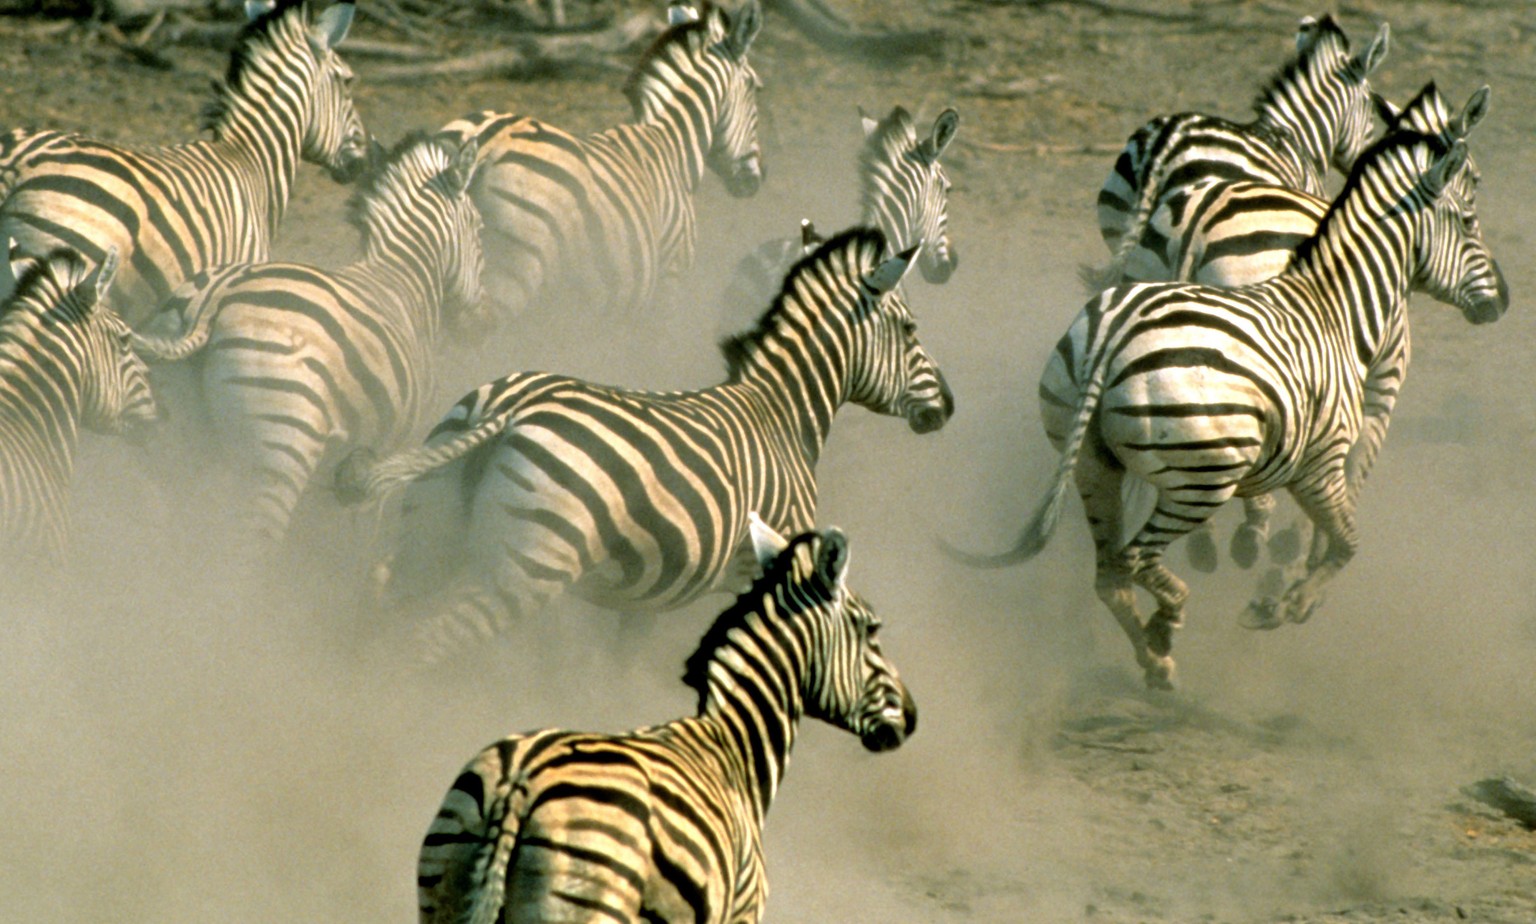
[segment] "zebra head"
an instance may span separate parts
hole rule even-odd
[[[1437,299],[1460,308],[1465,318],[1475,325],[1499,320],[1509,307],[1508,285],[1484,238],[1476,211],[1476,192],[1480,177],[1468,153],[1465,136],[1486,113],[1488,92],[1486,86],[1473,94],[1462,114],[1450,122],[1443,134],[1426,136],[1410,131],[1408,136],[1425,138],[1422,177],[1412,193],[1424,206],[1413,213],[1424,226],[1415,234],[1417,286]]]
[[[860,304],[854,315],[855,340],[849,399],[878,413],[906,418],[913,432],[926,433],[941,429],[954,412],[954,398],[942,372],[918,339],[916,322],[901,292],[900,282],[910,269],[919,248],[915,246],[898,255],[869,266],[859,280]]]
[[[865,139],[860,155],[861,198],[865,222],[878,226],[895,246],[924,242],[919,267],[929,283],[945,283],[958,265],[958,254],[949,237],[947,208],[951,184],[939,159],[954,138],[960,121],[957,111],[948,108],[937,117],[927,138],[919,139],[912,118],[904,108],[897,106],[879,122],[860,113]]]
[[[79,363],[80,424],[96,433],[140,436],[159,420],[159,410],[150,386],[148,368],[132,348],[130,328],[107,303],[107,293],[119,265],[118,251],[112,247],[98,265],[90,266],[72,251],[59,249],[40,261],[20,260],[5,266],[16,280],[11,310],[20,305],[38,316],[71,344],[69,362]]]
[[[739,198],[750,197],[758,191],[765,176],[759,138],[758,94],[762,84],[748,60],[748,50],[763,24],[759,0],[749,0],[734,13],[728,13],[718,7],[707,6],[700,21],[676,27],[674,31],[703,29],[708,38],[699,52],[699,65],[717,99],[714,124],[711,128],[712,143],[707,153],[707,165],[723,180],[730,195]]]
[[[337,182],[350,182],[362,172],[368,162],[368,136],[351,97],[356,74],[334,51],[348,33],[355,11],[353,0],[340,0],[318,16],[306,32],[307,45],[313,57],[312,86],[310,93],[310,111],[302,142],[302,155],[305,160],[324,167]]]
[[[788,542],[753,515],[748,531],[764,575],[779,576],[782,583],[775,593],[791,622],[790,631],[803,649],[802,694],[806,715],[857,735],[867,750],[878,752],[896,749],[916,730],[917,707],[894,665],[881,650],[877,635],[882,623],[871,607],[847,586],[848,548],[846,537],[838,528],[805,533]]]
[[[1309,16],[1301,19],[1296,37],[1298,58],[1266,93],[1273,104],[1289,111],[1286,120],[1305,148],[1315,157],[1324,158],[1336,169],[1346,174],[1375,138],[1376,98],[1370,87],[1368,76],[1383,63],[1389,48],[1389,27],[1384,22],[1367,50],[1351,56],[1348,38],[1329,14],[1319,20]],[[1326,169],[1320,161],[1316,166]]]
[[[377,257],[387,252],[418,271],[412,274],[423,287],[416,302],[431,307],[432,317],[423,321],[433,331],[443,321],[465,334],[486,329],[492,317],[482,282],[485,261],[482,242],[483,220],[468,191],[477,165],[478,148],[474,138],[464,141],[449,133],[432,136],[420,131],[406,135],[387,153],[374,141],[370,146],[370,165],[349,205],[350,219],[361,233],[364,253]]]

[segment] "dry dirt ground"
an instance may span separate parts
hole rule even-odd
[[[926,438],[855,408],[841,416],[822,466],[823,519],[849,531],[858,585],[885,614],[889,646],[922,705],[922,730],[902,751],[876,758],[825,727],[808,728],[769,825],[770,921],[1301,922],[1536,921],[1536,835],[1462,796],[1464,784],[1502,773],[1536,784],[1536,521],[1536,390],[1531,139],[1536,128],[1536,25],[1525,2],[1354,2],[1337,9],[1357,45],[1390,20],[1393,48],[1375,83],[1400,102],[1433,77],[1453,101],[1491,83],[1493,111],[1472,142],[1484,179],[1481,215],[1515,297],[1503,321],[1477,330],[1429,299],[1414,300],[1415,363],[1384,456],[1362,502],[1362,549],[1312,623],[1257,636],[1236,626],[1253,574],[1194,575],[1177,694],[1144,694],[1123,641],[1091,593],[1091,547],[1075,505],[1040,559],[1004,572],[968,572],[934,553],[937,535],[977,549],[1006,544],[1045,487],[1056,460],[1038,426],[1033,389],[1046,353],[1081,304],[1075,269],[1103,257],[1091,206],[1117,144],[1153,113],[1196,109],[1245,119],[1253,93],[1287,55],[1298,16],[1322,11],[1290,2],[1186,2],[1110,13],[1094,3],[966,0],[894,4],[841,4],[859,22],[944,29],[936,55],[874,62],[830,56],[770,16],[753,60],[764,80],[768,182],[755,200],[730,201],[711,177],[701,189],[701,268],[665,305],[635,318],[593,319],[576,306],[523,318],[497,343],[449,358],[442,407],[467,386],[514,368],[546,368],[653,388],[701,386],[719,378],[716,337],[745,323],[762,306],[718,306],[725,271],[747,248],[809,216],[829,230],[853,219],[857,110],[906,105],[928,121],[946,104],[962,111],[951,222],[964,261],[948,286],[912,286],[923,337],[955,386],[959,412],[946,430]],[[432,677],[381,673],[355,657],[375,615],[360,601],[378,524],[312,497],[277,580],[241,577],[251,550],[223,529],[221,461],[185,441],[143,449],[87,439],[77,477],[77,554],[62,574],[6,573],[0,641],[0,918],[11,921],[411,920],[417,841],[459,765],[482,744],[512,729],[549,725],[620,729],[688,711],[678,670],[719,604],[714,599],[621,634],[621,618],[562,604],[473,664]],[[0,19],[0,124],[70,127],[137,143],[188,139],[221,53],[173,48],[165,73],[137,65],[81,27]],[[384,140],[483,106],[524,111],[580,131],[624,119],[619,73],[595,70],[558,78],[381,86],[360,58],[359,108]],[[354,234],[338,220],[345,191],[306,169],[278,253],[330,265],[350,258]],[[973,95],[972,82],[1025,80],[1035,90],[1010,99]],[[359,38],[398,39],[363,17]]]

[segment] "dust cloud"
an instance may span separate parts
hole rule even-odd
[[[1192,574],[1176,547],[1171,562],[1192,584],[1187,625],[1175,639],[1181,689],[1168,697],[1145,694],[1124,640],[1092,593],[1091,543],[1073,500],[1050,547],[1028,566],[970,572],[936,553],[937,537],[977,550],[1003,548],[1045,489],[1056,460],[1039,427],[1033,388],[1048,351],[1081,304],[1075,267],[1102,259],[1090,208],[1108,158],[1059,161],[955,147],[952,228],[963,262],[948,285],[907,284],[922,337],[957,393],[957,415],[942,432],[917,438],[901,422],[845,407],[821,464],[821,520],[850,534],[853,582],[883,614],[885,644],[920,703],[919,732],[900,751],[876,757],[827,727],[807,725],[768,825],[769,921],[1323,921],[1328,910],[1417,908],[1428,921],[1458,902],[1506,921],[1535,903],[1517,834],[1462,804],[1459,786],[1501,772],[1536,780],[1536,702],[1535,516],[1532,323],[1521,295],[1532,287],[1528,114],[1502,98],[1478,157],[1485,176],[1484,222],[1516,297],[1508,318],[1476,331],[1427,297],[1414,300],[1415,366],[1361,512],[1362,548],[1310,624],[1255,635],[1235,624],[1257,573]],[[488,651],[427,675],[377,656],[381,615],[369,604],[368,566],[388,544],[388,524],[311,495],[286,549],[266,561],[235,531],[227,462],[197,438],[196,412],[178,407],[175,443],[141,449],[88,437],[75,479],[76,552],[61,570],[8,568],[0,578],[0,736],[6,783],[0,802],[0,917],[14,921],[413,920],[417,844],[456,770],[480,747],[506,732],[548,726],[619,730],[688,713],[693,699],[678,681],[683,661],[724,601],[714,597],[626,632],[618,616],[565,600]],[[701,268],[662,308],[638,318],[593,319],[576,304],[545,309],[444,365],[440,408],[488,377],[536,367],[639,388],[692,388],[719,380],[715,340],[748,324],[762,307],[717,304],[735,258],[766,238],[794,234],[801,216],[832,232],[856,217],[857,102],[876,114],[902,102],[924,123],[955,98],[914,75],[848,68],[820,93],[770,100],[768,182],[755,200],[731,201],[708,176],[700,193]],[[306,175],[282,254],[326,263],[350,258],[330,222],[341,193]],[[386,138],[468,108],[364,89],[363,114],[410,113],[374,128]],[[616,92],[574,117],[595,128],[622,117]],[[999,130],[962,105],[962,141],[996,137]],[[571,91],[557,82],[523,87],[528,107]],[[1471,826],[1502,834],[1508,857],[1466,837]],[[791,53],[758,65],[782,88]],[[1404,99],[1419,77],[1404,67],[1390,91]],[[1102,131],[1121,138],[1132,118],[1120,113]],[[468,103],[497,105],[499,86]]]

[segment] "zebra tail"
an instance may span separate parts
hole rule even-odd
[[[336,469],[334,487],[337,498],[344,505],[350,506],[366,502],[381,501],[423,475],[456,461],[483,445],[504,430],[513,409],[507,409],[444,441],[405,450],[380,459],[371,449],[361,448],[353,450]]]
[[[489,830],[498,832],[491,847],[489,860],[479,872],[472,902],[464,919],[465,924],[497,924],[505,904],[508,875],[520,832],[520,816],[512,808],[511,799],[498,799],[493,805],[497,812],[486,820]]]
[[[1078,275],[1087,295],[1093,297],[1108,289],[1121,284],[1124,280],[1124,260],[1120,259],[1100,268],[1087,265],[1080,265]]]
[[[1099,364],[1090,378],[1085,388],[1065,444],[1052,487],[1040,503],[1012,547],[1000,553],[982,555],[963,551],[941,539],[940,548],[950,557],[973,568],[996,569],[1028,561],[1042,551],[1052,535],[1059,519],[1063,500],[1067,492],[1090,425],[1096,414],[1102,393],[1104,379],[1103,364]]]
[[[135,331],[130,332],[132,349],[144,360],[150,362],[173,362],[182,360],[204,348],[211,338],[212,324],[218,313],[214,307],[218,300],[205,293],[205,297],[197,300],[190,317],[186,315],[185,308],[178,310],[174,305],[182,299],[174,295],[166,307],[161,310],[160,316],[176,317],[181,323],[181,333],[174,336],[163,336]]]

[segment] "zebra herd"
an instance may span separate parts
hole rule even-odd
[[[835,234],[766,244],[744,260],[731,297],[767,305],[753,328],[724,341],[725,381],[693,392],[638,391],[546,373],[513,373],[470,390],[414,448],[406,443],[425,426],[451,332],[528,319],[525,309],[557,298],[596,312],[637,309],[696,261],[694,194],[708,168],[734,196],[751,197],[765,180],[751,47],[764,25],[757,0],[732,8],[673,4],[664,30],[624,85],[634,120],[582,138],[525,115],[484,111],[384,148],[368,137],[351,100],[352,72],[336,54],[352,19],[353,1],[248,0],[246,25],[204,120],[211,139],[163,148],[126,148],[59,131],[14,131],[0,139],[0,230],[12,248],[0,274],[0,523],[9,555],[65,556],[67,488],[78,429],[140,432],[162,415],[145,362],[192,367],[215,442],[244,479],[244,520],[269,546],[282,540],[304,498],[329,489],[342,504],[399,502],[396,547],[381,566],[380,608],[411,615],[415,650],[432,661],[519,626],[564,591],[625,612],[670,611],[715,590],[735,595],[688,661],[684,681],[699,694],[698,715],[618,736],[541,730],[487,746],[454,781],[422,844],[417,876],[422,921],[759,920],[767,897],[760,832],[804,715],[852,732],[873,752],[899,747],[916,729],[916,705],[877,642],[878,617],[847,584],[848,539],[817,524],[817,467],[838,409],[850,402],[932,433],[955,413],[955,395],[920,339],[904,281],[915,264],[930,283],[946,282],[959,262],[948,232],[949,181],[941,163],[960,121],[946,108],[923,134],[906,108],[863,120],[860,223]],[[1253,600],[1245,622],[1254,629],[1307,620],[1358,545],[1354,508],[1385,435],[1408,360],[1408,295],[1422,290],[1484,324],[1506,312],[1509,291],[1476,221],[1477,172],[1466,139],[1489,109],[1485,87],[1454,112],[1433,83],[1400,109],[1369,87],[1388,50],[1387,26],[1357,55],[1332,17],[1307,18],[1247,125],[1189,112],[1155,119],[1131,136],[1097,199],[1108,268],[1083,272],[1096,291],[1050,355],[1039,386],[1043,424],[1061,459],[1052,486],[1010,551],[957,557],[981,567],[1024,561],[1042,549],[1075,482],[1096,548],[1096,590],[1130,640],[1149,687],[1173,686],[1172,643],[1189,591],[1162,558],[1235,496],[1247,507],[1230,554],[1244,567],[1257,560],[1277,491],[1287,489],[1317,532],[1281,594]],[[358,184],[350,205],[362,257],[339,269],[268,260],[300,159]],[[1332,203],[1324,198],[1329,167],[1348,176]],[[1156,495],[1145,520],[1131,513],[1137,491]],[[1138,612],[1137,587],[1156,601],[1150,618]]]

